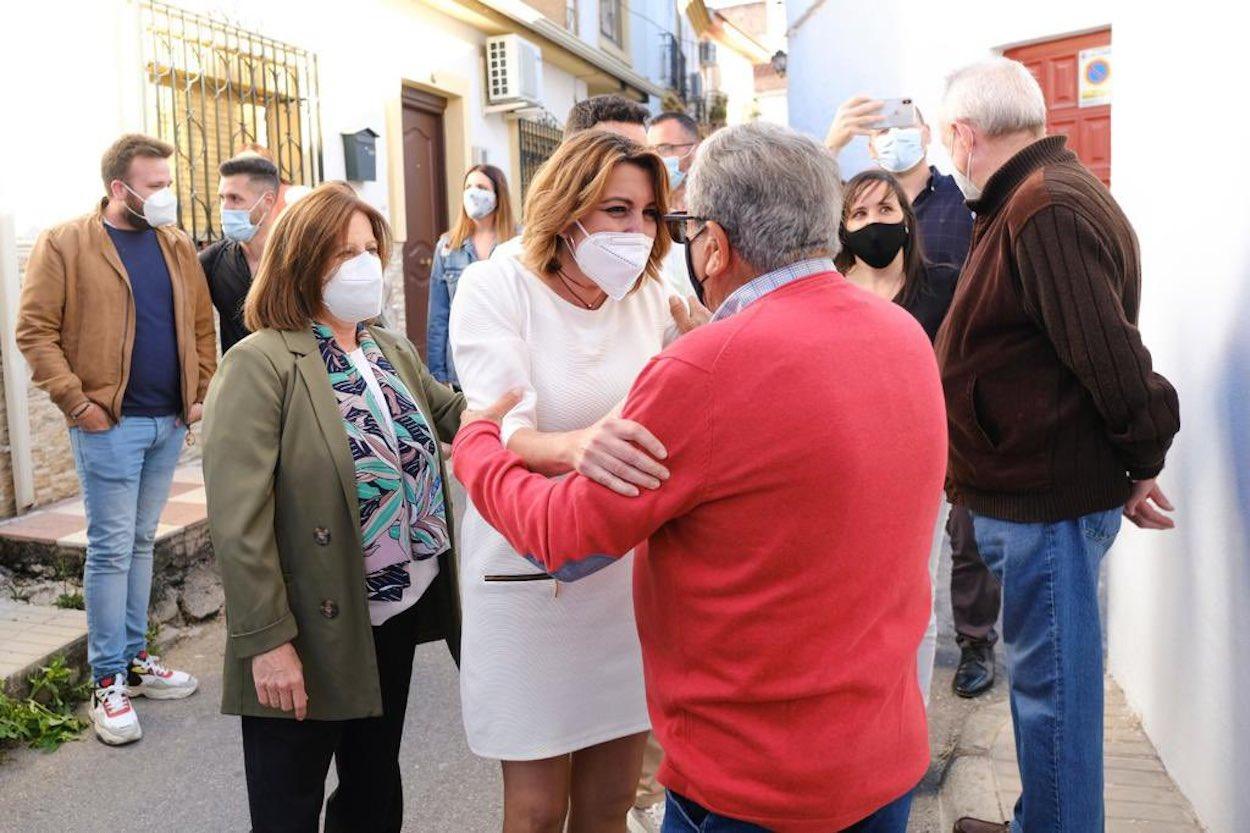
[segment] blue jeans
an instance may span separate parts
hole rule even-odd
[[[1104,829],[1103,780],[1103,660],[1098,585],[1100,563],[1120,530],[1121,510],[1117,509],[1056,523],[1013,523],[973,514],[976,545],[985,563],[1002,584],[1003,638],[1010,684],[1010,703],[1023,793],[1014,810],[1013,833],[1101,833]]]
[[[163,417],[127,417],[106,432],[91,433],[72,427],[70,434],[88,522],[88,541],[83,583],[88,623],[88,660],[95,680],[125,672],[131,659],[146,649],[147,617],[153,570],[153,552],[157,525],[168,495],[187,430],[175,416]]]
[[[767,828],[711,813],[691,800],[668,791],[662,833],[769,833]],[[906,833],[913,793],[909,791],[904,796],[881,808],[868,817],[845,829],[841,833]]]

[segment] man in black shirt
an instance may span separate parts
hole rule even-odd
[[[242,320],[242,306],[261,258],[274,219],[280,183],[276,165],[261,156],[248,152],[228,160],[219,166],[222,239],[202,251],[199,255],[207,280],[212,301],[219,315],[222,354],[249,333]]]

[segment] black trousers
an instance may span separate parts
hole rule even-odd
[[[242,717],[242,731],[246,778],[253,833],[317,833],[331,758],[335,763],[340,784],[326,803],[325,833],[400,833],[402,825],[403,794],[398,760],[422,606],[421,602],[373,629],[383,708],[382,717],[337,721],[297,720],[280,718]]]
[[[971,514],[966,507],[953,505],[949,514],[947,528],[952,547],[952,565],[950,589],[954,623],[958,643],[996,643],[998,636],[995,629],[1001,606],[1001,585],[982,560],[977,548]]]

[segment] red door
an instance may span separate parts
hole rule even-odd
[[[1061,134],[1068,137],[1068,145],[1094,174],[1109,187],[1111,167],[1111,108],[1109,104],[1081,107],[1079,93],[1081,67],[1079,58],[1081,51],[1111,45],[1111,29],[1104,29],[1096,32],[1042,42],[1007,50],[1005,56],[1021,62],[1031,71],[1041,86],[1048,108],[1047,134]],[[1087,68],[1094,80],[1107,75],[1109,63]]]

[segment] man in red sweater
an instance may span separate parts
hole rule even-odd
[[[515,548],[559,578],[572,579],[637,547],[635,602],[653,727],[666,753],[660,779],[670,791],[664,831],[904,832],[912,791],[928,763],[926,722],[916,670],[916,652],[929,616],[928,554],[945,469],[946,429],[937,365],[924,332],[904,310],[849,285],[832,267],[841,201],[837,163],[819,144],[784,127],[755,123],[722,130],[705,143],[689,177],[690,217],[673,223],[687,248],[692,282],[717,312],[712,322],[683,337],[645,368],[625,403],[624,416],[648,427],[665,446],[669,480],[631,499],[576,475],[556,482],[530,472],[500,444],[497,420],[514,404],[506,398],[482,414],[469,414],[454,448],[455,469],[478,508]]]

